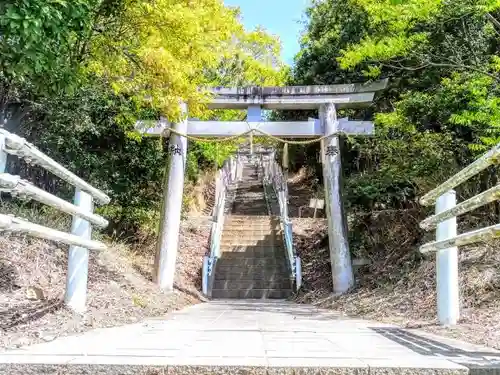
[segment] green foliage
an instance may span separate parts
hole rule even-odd
[[[111,196],[112,203],[97,210],[111,220],[110,230],[123,237],[140,229],[153,234],[157,227],[163,187],[167,140],[144,138],[133,129],[137,119],[157,119],[161,115],[175,121],[179,113],[179,101],[187,101],[191,117],[226,120],[244,119],[244,113],[237,111],[207,111],[202,105],[209,97],[198,87],[227,85],[280,84],[288,74],[279,58],[280,46],[276,38],[259,29],[247,32],[240,21],[238,11],[224,6],[223,0],[158,0],[153,3],[145,0],[16,0],[0,3],[0,124],[6,122],[7,129],[27,138],[56,160]],[[202,171],[216,170],[235,149],[236,142],[208,144],[190,141],[187,164],[188,182],[195,182]],[[28,177],[39,185],[68,199],[72,197],[72,188],[35,168]]]
[[[487,44],[484,39],[473,39],[478,30],[474,30],[474,25],[484,29],[487,16],[496,19],[487,12],[493,12],[500,8],[498,2],[490,0],[458,0],[447,2],[440,0],[419,0],[397,1],[386,0],[382,1],[358,0],[356,2],[368,15],[371,32],[358,43],[349,45],[342,53],[339,59],[343,68],[353,68],[363,62],[386,61],[393,59],[410,58],[421,64],[451,64],[457,66],[462,65],[458,57],[462,53],[461,48],[455,51],[451,49],[441,50],[434,48],[439,44],[450,47],[451,45],[469,47],[468,52],[474,54],[481,60],[480,54],[482,50],[471,49],[471,47],[483,47]],[[439,35],[443,36],[443,30],[449,38],[439,40],[435,38]],[[457,43],[459,35],[463,38],[461,43]]]
[[[329,84],[389,77],[389,88],[379,95],[371,108],[364,110],[352,110],[339,114],[362,119],[375,118],[377,132],[374,138],[352,138],[343,144],[343,159],[347,205],[354,210],[416,207],[418,197],[442,182],[457,170],[473,161],[475,157],[500,141],[498,89],[500,68],[498,53],[500,29],[498,1],[457,0],[453,1],[432,0],[382,1],[358,0],[316,0],[307,11],[308,21],[302,41],[302,51],[298,54],[292,84]],[[295,155],[306,154],[301,158],[320,174],[317,157],[318,147],[302,147],[294,151]]]
[[[80,57],[81,50],[79,45],[83,37],[91,31],[94,9],[99,6],[100,0],[57,0],[52,1],[38,0],[25,1],[21,0],[15,0],[10,2],[3,2],[0,6],[0,33],[2,37],[0,41],[0,65],[3,79],[10,83],[28,84],[44,91],[51,89],[55,90],[67,87],[69,77],[80,67],[71,65]]]
[[[321,84],[344,83],[348,81],[360,81],[364,76],[359,72],[349,72],[341,70],[337,60],[340,51],[350,45],[357,43],[370,32],[368,15],[361,6],[352,1],[314,1],[312,6],[306,11],[309,21],[307,25],[307,31],[303,36],[301,42],[301,50],[296,57],[296,62],[293,77],[293,84]]]

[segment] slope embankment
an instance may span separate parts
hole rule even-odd
[[[351,230],[351,249],[355,258],[369,264],[355,268],[356,286],[352,292],[338,297],[332,296],[331,270],[325,221],[310,219],[296,219],[294,223],[295,246],[302,259],[304,289],[296,298],[297,302],[308,303],[340,311],[350,316],[397,324],[407,328],[417,328],[439,334],[493,347],[500,349],[500,242],[465,247],[460,249],[459,273],[460,277],[461,319],[456,327],[449,328],[438,326],[436,316],[436,269],[434,256],[424,257],[417,251],[420,244],[429,240],[431,235],[425,235],[418,229],[419,213],[414,210],[376,212],[350,218]]]
[[[62,302],[65,287],[68,246],[17,235],[1,234],[0,240],[0,346],[4,349],[53,340],[58,337],[74,334],[97,328],[108,327],[137,322],[152,317],[162,317],[167,313],[204,300],[200,293],[202,260],[208,247],[209,223],[199,218],[195,220],[185,220],[182,225],[174,293],[163,293],[151,280],[154,249],[154,238],[133,246],[118,242],[109,242],[109,249],[102,252],[92,252],[89,265],[88,308],[84,315],[76,314],[67,309]],[[34,210],[25,210],[16,214],[27,217],[30,221],[61,229],[68,230],[69,221]]]

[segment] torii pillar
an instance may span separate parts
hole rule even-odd
[[[169,156],[164,174],[164,184],[163,201],[160,215],[161,214],[153,275],[153,281],[166,291],[173,291],[175,271],[178,249],[184,186],[184,182],[187,154],[187,141],[186,137],[171,134],[169,142],[168,151]],[[172,126],[175,130],[181,133],[187,133],[187,106],[184,102],[181,106],[181,119]]]
[[[342,171],[339,135],[334,135],[324,140],[324,146],[322,150],[323,170],[326,208],[327,212],[329,241],[330,257],[334,290],[334,293],[339,294],[347,292],[354,284],[354,278],[348,239],[348,234],[346,218],[342,194]],[[336,108],[333,103],[320,105],[320,120],[326,136],[340,131]]]

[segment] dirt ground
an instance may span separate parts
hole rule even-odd
[[[200,293],[202,260],[208,248],[209,228],[206,224],[200,224],[199,220],[192,223],[184,222],[181,232],[174,293],[163,293],[151,280],[151,272],[153,260],[154,248],[152,244],[133,250],[122,244],[111,244],[109,250],[101,252],[92,252],[89,266],[88,307],[86,314],[78,315],[65,308],[62,302],[66,278],[67,246],[50,243],[46,241],[11,235],[0,235],[0,347],[6,349],[41,342],[51,341],[58,337],[74,334],[97,328],[108,327],[137,322],[150,317],[161,317],[167,313],[204,300]]]

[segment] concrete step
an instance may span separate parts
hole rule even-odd
[[[288,266],[284,258],[277,260],[270,258],[256,258],[253,261],[251,257],[246,260],[224,259],[220,258],[217,262],[217,271],[221,272],[236,271],[240,273],[247,273],[251,274],[257,272],[270,273],[274,274],[278,272],[284,273],[288,273]]]
[[[276,258],[284,258],[285,254],[284,249],[277,247],[256,248],[234,247],[221,249],[221,256],[225,259],[227,259],[256,258],[254,257],[261,258],[273,257]]]
[[[292,277],[285,267],[278,269],[253,269],[249,270],[248,268],[235,267],[233,268],[217,268],[215,280],[233,281],[240,280],[288,280]]]
[[[264,189],[262,185],[260,184],[255,184],[247,186],[243,186],[240,184],[234,191],[237,199],[243,198],[244,199],[248,199],[258,197],[265,197]]]
[[[216,268],[216,271],[222,274],[246,274],[250,275],[254,274],[265,275],[275,275],[280,273],[284,275],[288,275],[289,273],[287,264],[284,262],[273,263],[257,264],[254,262],[243,263],[241,262],[224,261],[218,260]]]
[[[272,246],[276,242],[281,242],[282,240],[279,235],[271,234],[260,235],[260,234],[249,235],[243,236],[244,235],[225,234],[223,233],[221,240],[221,242],[232,242],[232,243],[236,242],[237,245],[244,245],[248,243],[250,245],[259,245],[264,243]]]
[[[221,235],[230,237],[232,236],[243,237],[247,237],[255,235],[266,236],[273,236],[281,240],[282,236],[282,231],[277,229],[261,228],[248,228],[248,230],[243,230],[235,227],[231,227],[227,228],[225,225]]]
[[[227,220],[231,221],[231,220],[235,221],[242,220],[253,220],[254,222],[265,221],[263,222],[268,222],[272,220],[277,221],[279,221],[279,217],[274,216],[274,217],[267,215],[261,215],[260,217],[244,215],[232,214],[234,215],[228,215]]]
[[[267,233],[275,231],[281,231],[281,227],[279,222],[269,222],[257,221],[253,222],[250,219],[248,220],[235,221],[231,220],[228,221],[224,220],[223,232],[237,231],[244,232],[256,232]]]
[[[265,196],[263,193],[258,193],[254,192],[250,193],[245,193],[237,192],[235,199],[235,203],[248,204],[253,204],[266,205]]]
[[[239,206],[234,205],[231,209],[231,213],[235,213],[236,212],[241,213],[245,213],[246,215],[255,216],[260,216],[267,213],[267,207],[265,212],[263,209],[253,208],[237,207]]]
[[[263,186],[262,182],[258,177],[244,176],[243,175],[243,179],[238,183],[237,189],[243,190],[258,187],[263,188]]]
[[[216,270],[214,280],[231,281],[252,281],[261,280],[269,282],[290,282],[291,278],[290,273],[284,267],[282,272],[275,269],[266,271],[255,269],[251,271],[245,270],[239,270],[227,268],[222,270]]]
[[[291,289],[262,289],[240,290],[236,290],[212,289],[212,298],[219,299],[286,299],[292,296],[293,293]]]
[[[262,182],[256,179],[251,181],[246,181],[244,180],[240,182],[236,188],[236,191],[240,191],[242,192],[249,191],[253,191],[260,192],[263,190],[263,186]]]
[[[256,215],[254,219],[231,219],[231,216],[229,216],[224,219],[224,230],[239,230],[243,229],[254,230],[277,230],[281,227],[279,221],[261,220]]]
[[[249,247],[253,248],[260,247],[275,247],[275,243],[277,243],[276,246],[277,248],[279,245],[279,240],[275,239],[276,240],[270,239],[260,239],[238,238],[235,237],[231,238],[222,238],[220,244],[221,246],[228,247],[243,247],[247,248]]]
[[[228,290],[239,290],[262,289],[291,289],[291,284],[290,280],[272,281],[258,279],[256,280],[215,280],[214,284],[213,289]]]
[[[281,233],[275,230],[269,229],[257,229],[251,228],[241,229],[243,228],[235,229],[232,228],[228,229],[224,229],[222,235],[224,239],[224,237],[231,238],[229,237],[249,238],[264,237],[281,238]]]
[[[250,233],[267,234],[276,233],[281,231],[280,222],[252,222],[251,219],[239,222],[233,221],[226,221],[226,218],[224,221],[223,233],[233,233],[239,235],[245,235]]]
[[[276,244],[278,248],[283,243],[283,239],[281,236],[271,235],[259,235],[249,236],[227,235],[223,235],[221,239],[221,243],[229,243],[232,245],[242,247],[242,246],[255,247],[274,247]]]
[[[283,258],[286,254],[283,246],[268,246],[264,247],[258,246],[229,246],[221,248],[221,256],[223,255],[225,259],[233,259],[261,257],[263,258],[268,257]]]
[[[273,242],[267,241],[262,241],[258,243],[250,244],[227,243],[220,247],[224,247],[224,251],[231,252],[259,251],[263,252],[267,251],[271,251],[273,249],[284,249],[284,244],[281,239]]]
[[[244,213],[247,215],[252,215],[259,216],[267,213],[267,205],[265,206],[258,206],[251,204],[246,203],[244,204],[239,204],[238,202],[234,202],[231,213],[232,212]]]
[[[246,215],[259,216],[267,214],[267,204],[258,202],[243,202],[235,200],[233,203],[233,212],[238,213],[243,213]]]
[[[246,229],[242,229],[241,225],[237,225],[230,224],[229,226],[224,223],[224,227],[222,233],[223,236],[227,233],[231,235],[233,234],[239,236],[247,236],[251,234],[270,235],[272,234],[279,237],[282,233],[281,229],[277,227],[272,229],[269,224],[262,226],[256,226],[249,222],[246,226]]]
[[[230,257],[225,257],[223,253],[221,257],[217,261],[217,265],[223,267],[244,267],[248,266],[263,267],[268,267],[273,268],[276,266],[286,266],[285,257],[284,255],[280,257],[273,256],[251,257],[238,257],[234,258]],[[242,255],[245,256],[245,254]]]
[[[215,279],[218,280],[227,280],[225,281],[234,280],[288,280],[292,277],[290,273],[286,267],[282,267],[266,268],[265,269],[256,267],[252,268],[248,267],[216,267],[215,274]]]

